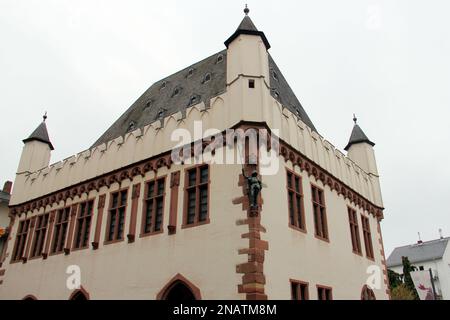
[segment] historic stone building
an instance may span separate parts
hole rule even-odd
[[[225,49],[152,85],[90,148],[64,160],[50,164],[52,147],[44,120],[25,141],[10,203],[10,223],[7,247],[0,260],[0,298],[73,299],[388,299],[389,293],[380,223],[383,218],[383,206],[373,144],[355,122],[345,155],[320,135],[269,53],[270,44],[263,32],[257,30],[246,11],[239,28],[225,41]],[[232,151],[233,160],[244,154],[246,164],[234,163],[194,162],[199,154],[209,158]],[[277,163],[275,174],[263,174],[261,156],[263,141],[276,156],[272,161]],[[180,152],[180,140],[173,141],[173,132],[190,132],[193,136]],[[203,141],[193,133],[200,122],[206,131]],[[250,142],[250,131],[260,133],[256,146]],[[370,275],[368,271],[373,273],[375,286],[371,289],[366,283]],[[173,154],[181,154],[180,161],[175,161]],[[241,129],[230,135],[229,128]],[[247,142],[242,150],[238,147],[242,141]],[[82,286],[75,289],[78,279]]]

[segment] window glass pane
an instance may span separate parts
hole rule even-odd
[[[207,219],[208,209],[208,191],[207,186],[204,186],[200,188],[200,215],[199,219],[200,221],[204,221]]]
[[[121,200],[120,205],[122,206],[126,205],[127,195],[127,191],[122,191],[121,194]]]
[[[303,228],[303,223],[302,210],[301,201],[301,197],[297,195],[296,197],[297,209],[297,219],[298,217],[299,225],[297,225],[301,228]]]
[[[112,204],[112,208],[116,208],[118,205],[118,193],[114,193],[116,194],[113,194]]]
[[[299,300],[298,297],[298,293],[297,295],[298,289],[297,291],[298,284],[294,283],[291,283],[291,287],[292,299],[295,300]]]
[[[146,201],[146,211],[144,233],[148,233],[151,232],[152,222],[152,217],[153,203],[153,199]]]
[[[117,239],[122,239],[124,227],[124,215],[125,209],[126,208],[122,207],[118,209],[119,211],[118,231]]]
[[[192,186],[196,184],[196,169],[195,169],[188,171],[188,180],[189,184],[187,185]]]
[[[290,224],[293,225],[295,224],[294,217],[294,213],[293,196],[293,192],[289,192],[288,194],[289,206],[289,212]]]
[[[202,167],[200,170],[200,183],[204,183],[208,182],[208,167]]]
[[[84,247],[88,246],[89,238],[90,231],[91,217],[87,217],[86,220],[85,225],[86,223],[84,236],[83,238],[83,242],[82,246]]]
[[[154,193],[154,183],[153,181],[149,183],[148,186],[148,196],[147,196],[148,198],[153,197]]]
[[[79,216],[82,217],[85,215],[86,204],[84,203],[83,202],[80,206],[80,209]]]
[[[295,190],[300,193],[300,179],[297,177],[295,177]]]
[[[163,214],[163,198],[161,197],[157,199],[156,210],[156,211],[155,231],[160,231],[161,229],[162,220]]]
[[[110,226],[108,236],[108,240],[113,240],[114,238],[114,233],[116,222],[116,213],[114,209],[112,212],[111,210],[111,215]]]
[[[187,218],[187,223],[190,224],[194,223],[195,215],[195,211],[196,203],[195,205],[196,198],[196,194],[195,190],[189,190],[188,193],[188,199]]]
[[[158,181],[158,195],[162,195],[164,192],[164,179],[163,181],[162,179]]]

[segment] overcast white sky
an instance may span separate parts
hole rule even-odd
[[[406,0],[222,1],[124,1],[0,0],[0,181],[13,180],[22,148],[22,142],[40,122],[44,111],[48,111],[47,125],[55,150],[50,161],[55,162],[87,148],[154,82],[224,48],[223,42],[235,29],[243,17],[242,10],[246,1],[249,5],[251,18],[259,29],[265,32],[272,46],[271,53],[320,133],[342,150],[352,130],[352,113],[357,113],[360,125],[375,145],[386,211],[382,226],[387,256],[397,246],[417,241],[417,231],[425,241],[436,238],[441,227],[445,236],[450,235],[450,210],[446,202],[450,197],[450,128],[448,119],[450,115],[450,3],[445,0]]]

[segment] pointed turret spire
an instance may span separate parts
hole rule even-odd
[[[32,141],[39,141],[48,144],[51,150],[55,150],[49,138],[47,127],[45,122],[47,118],[47,111],[43,116],[43,120],[39,125],[31,134],[28,138],[24,139],[23,142],[26,143]]]
[[[267,50],[271,47],[265,35],[262,31],[258,31],[258,30],[248,15],[250,11],[247,5],[246,4],[244,11],[245,16],[244,17],[237,29],[225,42],[226,47],[228,48],[229,44],[235,40],[239,35],[243,34],[252,35],[256,35],[261,37],[264,43]]]
[[[348,151],[348,150],[351,146],[351,145],[359,143],[367,143],[372,146],[376,144],[369,140],[369,139],[357,123],[357,119],[355,115],[355,113],[353,116],[354,126],[348,143],[344,150]]]

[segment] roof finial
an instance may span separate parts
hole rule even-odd
[[[357,119],[355,114],[353,114],[353,120],[356,126],[357,123]]]
[[[250,11],[248,8],[248,6],[246,3],[245,6],[244,12],[246,16],[247,16]]]
[[[43,116],[43,122],[45,122],[47,118],[47,111],[45,111],[45,114]]]

